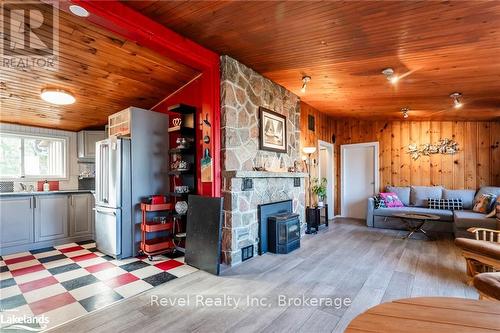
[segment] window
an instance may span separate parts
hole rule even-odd
[[[0,133],[0,178],[3,179],[46,179],[55,179],[66,178],[66,162],[67,138],[34,136],[28,135],[5,133]]]

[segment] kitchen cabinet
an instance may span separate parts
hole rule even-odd
[[[96,131],[84,130],[77,133],[78,159],[95,159],[95,143],[102,140],[106,139],[105,131]]]
[[[34,220],[33,211],[33,205],[32,196],[26,197],[14,197],[2,198],[0,201],[0,212],[1,216],[0,231],[0,243],[2,247],[12,246],[32,243],[34,238],[33,229]]]
[[[93,202],[93,195],[85,193],[83,194],[71,194],[69,197],[69,216],[70,236],[77,236],[81,235],[90,234],[93,232],[93,217],[94,215],[92,209],[94,205]]]
[[[68,235],[68,195],[46,195],[44,196],[40,196],[34,197],[35,201],[35,242],[50,240],[67,237]]]
[[[62,244],[93,239],[94,227],[94,213],[92,209],[94,205],[94,196],[89,192],[47,193],[37,193],[15,194],[0,197],[0,255],[27,251]]]

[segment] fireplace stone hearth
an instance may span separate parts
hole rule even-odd
[[[241,262],[241,248],[252,244],[255,250],[259,248],[259,234],[258,205],[288,200],[292,200],[292,212],[300,215],[301,233],[304,234],[306,228],[305,219],[305,178],[308,174],[302,173],[283,173],[247,171],[227,171],[222,173],[223,179],[224,211],[224,221],[222,245],[222,253],[224,262],[229,265],[234,265]],[[253,182],[253,190],[242,190],[242,180],[251,178]],[[294,183],[295,178],[300,178],[300,186],[296,187]]]

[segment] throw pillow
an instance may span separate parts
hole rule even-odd
[[[490,212],[495,201],[497,196],[493,194],[489,193],[484,193],[486,194],[483,194],[477,199],[473,208],[473,211],[478,213],[482,213],[486,214]]]
[[[432,209],[453,210],[462,210],[463,208],[463,204],[461,199],[440,199],[428,198],[428,208]]]
[[[376,209],[383,208],[387,208],[384,201],[380,196],[380,194],[378,194],[373,197],[374,201],[374,208]]]
[[[383,200],[386,206],[386,207],[390,208],[397,207],[404,207],[403,203],[401,201],[394,192],[388,192],[384,193],[380,193],[380,196]]]
[[[499,221],[500,219],[500,196],[497,197],[496,206],[496,217]]]

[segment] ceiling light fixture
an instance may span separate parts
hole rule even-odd
[[[75,103],[76,100],[73,94],[67,91],[68,90],[53,88],[47,88],[42,90],[40,95],[43,100],[50,103],[58,105],[67,105]]]
[[[453,99],[454,107],[457,109],[462,107],[463,105],[462,101],[461,103],[462,94],[458,92],[454,92],[456,93],[453,93],[449,96]]]
[[[406,108],[402,108],[401,111],[403,115],[403,118],[407,119],[409,116],[409,110],[410,112],[409,108],[405,107]]]
[[[393,69],[391,68],[387,68],[383,70],[382,73],[391,84],[395,84],[399,81],[399,77],[395,74]]]
[[[308,83],[311,81],[311,77],[309,76],[303,76],[302,79],[303,84],[302,85],[301,92],[304,93],[306,92],[306,88]]]
[[[70,7],[69,5],[69,10],[75,15],[81,17],[87,17],[90,15],[88,11],[84,8],[80,6],[76,5],[71,5]]]

